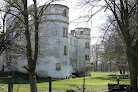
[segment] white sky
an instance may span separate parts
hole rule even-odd
[[[104,23],[105,23],[109,12],[104,12],[104,10],[103,10],[92,17],[92,18],[89,22],[79,23],[75,24],[71,22],[76,19],[80,16],[85,15],[83,14],[88,14],[88,10],[86,9],[78,9],[77,4],[77,2],[80,0],[66,0],[66,4],[64,5],[67,5],[69,8],[69,17],[70,23],[69,30],[72,30],[76,28],[77,27],[87,27],[91,29],[91,36],[92,44],[97,43],[97,41],[101,40],[97,38],[93,38],[95,37],[99,37],[100,35],[104,35],[103,34],[100,29],[100,28],[103,24]],[[95,8],[97,7],[94,7],[92,13],[93,13],[99,9],[99,7]]]
[[[61,4],[65,5],[69,7],[69,22],[70,20],[69,30],[72,30],[76,28],[77,27],[86,27],[91,29],[91,31],[92,43],[96,43],[98,40],[97,38],[93,38],[93,37],[97,37],[103,34],[101,34],[102,32],[100,31],[100,27],[101,27],[104,22],[105,24],[106,19],[108,15],[108,13],[103,11],[100,12],[94,16],[92,18],[89,22],[85,23],[87,22],[83,23],[71,23],[75,21],[72,21],[78,18],[78,17],[84,15],[82,14],[86,14],[88,13],[87,9],[84,9],[80,8],[80,10],[77,6],[77,2],[80,0],[63,0],[60,2],[56,2],[56,4]],[[44,4],[47,0],[38,0],[40,5]],[[94,8],[92,12],[96,11],[97,9],[98,8]],[[31,5],[32,1],[31,3],[32,0],[30,0],[29,2]]]
[[[78,17],[84,14],[87,14],[88,13],[87,9],[81,9],[83,8],[79,9],[77,6],[77,2],[80,0],[63,0],[60,2],[56,2],[56,3],[65,5],[69,7],[69,22],[70,20],[69,30],[72,30],[76,28],[77,27],[86,27],[91,29],[92,44],[96,43],[98,43],[96,42],[100,40],[98,38],[94,38],[94,37],[98,37],[103,34],[100,30],[100,26],[101,27],[103,23],[105,23],[109,12],[104,12],[104,10],[93,16],[91,20],[90,21],[86,23],[87,22],[83,23],[71,23],[75,21],[72,21],[78,18]],[[45,0],[40,0],[40,4],[44,4],[45,2]],[[93,8],[93,11],[92,12],[96,11],[98,8]]]

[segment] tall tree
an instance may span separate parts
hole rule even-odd
[[[93,0],[83,0],[84,4],[89,5],[93,7],[94,6],[93,3],[94,1],[96,2],[100,1],[103,2],[104,6],[103,4],[102,8],[106,7],[105,8],[105,9],[111,11],[117,24],[118,24],[119,29],[118,32],[121,33],[121,34],[126,46],[126,50],[129,67],[130,73],[130,81],[132,88],[133,91],[136,92],[137,92],[137,83],[138,67],[138,37],[137,39],[138,35],[138,30],[136,26],[136,25],[138,21],[136,20],[138,20],[136,16],[137,16],[137,12],[138,0],[96,0],[98,1]],[[92,18],[93,14],[92,15],[88,18]]]
[[[15,1],[17,0],[13,1],[9,0],[4,0],[8,6],[5,7],[8,7],[10,10],[10,12],[7,12],[7,10],[2,10],[5,12],[11,15],[12,16],[11,19],[14,17],[15,18],[19,20],[20,20],[20,26],[22,26],[18,29],[23,30],[24,30],[24,34],[26,39],[26,55],[28,62],[28,66],[24,66],[24,68],[28,71],[30,83],[30,86],[31,92],[37,92],[36,77],[36,72],[35,74],[36,69],[36,65],[38,54],[38,40],[39,42],[38,32],[39,24],[40,24],[43,13],[43,11],[54,1],[52,0],[53,1],[50,0],[47,4],[42,6],[41,9],[39,6],[38,8],[37,2],[39,1],[35,0],[31,0],[33,1],[32,9],[34,11],[30,11],[30,9],[28,7],[28,0],[21,0]],[[29,15],[31,15],[33,18],[33,23],[32,23],[34,26],[34,39],[32,39],[31,40],[31,33],[32,31],[30,29],[29,19]],[[33,48],[31,44],[32,42],[32,40],[35,42],[35,46],[33,47],[35,47],[34,52],[32,50]]]
[[[130,71],[130,75],[131,85],[134,92],[137,92],[137,72],[138,68],[137,70],[138,61],[137,63],[138,57],[138,48],[137,50],[138,46],[138,41],[137,36],[138,34],[135,33],[137,33],[137,29],[131,29],[131,21],[130,23],[132,15],[136,11],[135,7],[136,9],[137,2],[133,1],[125,0],[118,0],[120,1],[112,0],[104,0],[107,5],[107,8],[112,12],[114,16],[116,21],[118,24],[120,30],[118,30],[122,35],[123,38],[126,45],[126,50],[129,66]]]

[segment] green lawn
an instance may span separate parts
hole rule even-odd
[[[85,92],[102,92],[107,89],[107,84],[110,83],[117,83],[116,79],[110,78],[109,75],[114,73],[109,73],[97,72],[93,72],[92,71],[91,76],[85,77],[86,81],[85,80],[85,85],[86,89]],[[74,89],[78,91],[76,92],[82,92],[82,88],[83,82],[84,77],[79,77],[81,78],[72,79],[56,80],[55,79],[52,83],[52,92],[66,92],[66,89]],[[28,81],[22,81],[24,82],[20,85],[21,84],[14,84],[14,92],[17,92],[18,89],[18,92],[28,92],[30,91]],[[39,80],[37,84],[38,90],[38,92],[46,92],[46,91],[48,92],[48,84],[49,86],[48,82],[45,82],[48,80]],[[0,92],[7,92],[4,90],[7,90],[7,84],[0,84],[1,90],[0,88]],[[129,79],[121,79],[120,82],[120,84],[129,84]]]

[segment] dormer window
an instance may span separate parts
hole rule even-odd
[[[63,15],[64,16],[68,15],[67,14],[66,8],[65,10],[64,8]]]

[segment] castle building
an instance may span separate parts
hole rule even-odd
[[[88,28],[76,28],[75,30],[71,30],[71,34],[69,35],[71,35],[69,39],[70,39],[70,57],[71,55],[70,60],[70,64],[72,64],[74,72],[78,72],[79,75],[82,76],[85,74],[86,75],[90,75],[91,66],[90,57],[90,40],[91,42],[90,35],[90,31],[92,31]]]
[[[77,73],[81,75],[90,75],[90,70],[91,66],[90,61],[90,31],[92,31],[88,28],[77,28],[73,30],[72,29],[70,34],[69,31],[69,8],[66,6],[58,4],[52,4],[48,6],[48,7],[44,12],[43,17],[42,15],[42,20],[39,26],[39,52],[36,69],[37,75],[41,77],[45,77],[50,76],[54,78],[67,78],[70,74],[74,73],[73,74]],[[12,61],[14,63],[10,63],[11,64],[9,69],[9,63],[7,64],[5,62],[5,71],[13,71],[11,70],[18,71],[27,71],[21,66],[26,66],[27,64],[27,59],[25,55],[25,52],[24,47],[26,46],[24,37],[22,33],[20,35],[14,43],[15,43],[13,51],[5,51],[3,62],[6,60]],[[33,21],[33,19],[31,16],[30,20],[30,30],[34,30],[32,24],[31,26],[31,21]],[[34,43],[32,40],[32,47]],[[33,35],[33,31],[32,32],[31,34]],[[34,49],[31,50],[34,51]],[[40,8],[42,7],[41,5]]]

